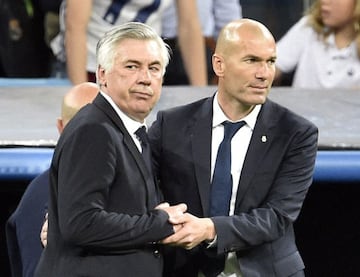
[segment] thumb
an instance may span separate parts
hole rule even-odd
[[[169,207],[170,207],[170,206],[168,202],[164,202],[162,203],[161,203],[154,208],[157,209],[163,209]]]
[[[183,213],[185,213],[187,210],[187,205],[185,203],[181,203],[177,205],[176,205],[180,212],[181,211]]]

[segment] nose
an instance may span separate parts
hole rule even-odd
[[[259,63],[257,68],[256,69],[255,77],[261,79],[267,79],[269,76],[271,72],[272,68],[271,69],[267,62],[263,62]]]
[[[149,69],[145,68],[141,69],[139,71],[138,79],[139,83],[145,84],[149,85],[151,82],[151,74]]]

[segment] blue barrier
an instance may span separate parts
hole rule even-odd
[[[45,170],[50,166],[54,148],[22,148],[0,148],[0,180],[30,180]],[[318,152],[315,167],[314,178],[314,182],[360,182],[360,151],[348,151],[344,150],[338,151],[326,151],[320,150]]]
[[[69,79],[65,78],[0,78],[0,86],[5,87],[12,87],[33,86],[64,86],[71,85],[71,83]]]
[[[318,151],[315,167],[314,177],[314,181],[319,182],[360,182],[360,151],[354,151],[356,150],[348,151]]]
[[[53,148],[24,148],[4,148],[0,149],[0,180],[31,180],[44,171],[50,167],[51,160],[53,153]]]

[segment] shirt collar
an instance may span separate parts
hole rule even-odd
[[[336,44],[335,37],[334,33],[331,33],[326,39],[326,43],[331,47],[337,50],[336,51],[337,56],[340,52],[342,55],[346,55],[348,56],[352,54],[350,53],[356,53],[356,41],[354,40],[346,47],[344,47],[340,49],[337,48]]]
[[[100,92],[104,98],[108,101],[120,118],[125,126],[125,127],[130,134],[132,135],[136,132],[139,127],[144,126],[147,128],[146,125],[145,120],[144,123],[141,123],[133,119],[128,116],[123,112],[121,110],[115,103],[111,97],[105,93],[101,91]]]
[[[217,126],[222,124],[225,121],[227,121],[234,122],[228,118],[227,117],[222,110],[218,102],[218,101],[217,97],[218,93],[216,93],[213,103],[213,121],[212,126],[213,128]],[[255,126],[258,114],[259,114],[262,105],[260,104],[255,106],[253,110],[246,116],[240,120],[236,121],[245,121],[248,126],[253,130]]]

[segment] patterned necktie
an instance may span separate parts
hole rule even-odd
[[[234,135],[240,128],[246,124],[244,121],[233,123],[226,121],[222,123],[224,126],[224,137],[219,147],[216,160],[211,189],[210,210],[210,216],[214,216],[227,215],[229,214],[230,203],[232,191],[231,161],[231,140]]]

